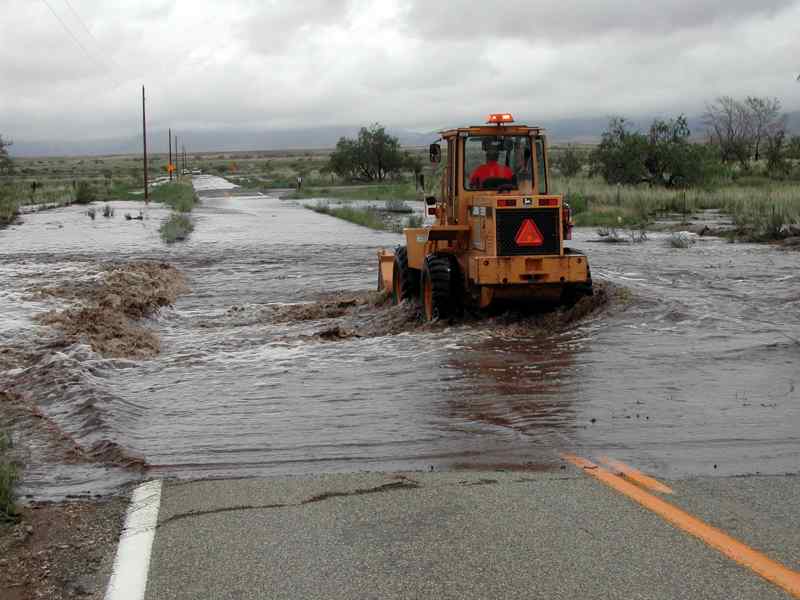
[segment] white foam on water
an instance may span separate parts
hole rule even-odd
[[[197,191],[224,190],[237,188],[237,185],[221,177],[210,175],[199,175],[192,178],[192,184],[196,192]]]

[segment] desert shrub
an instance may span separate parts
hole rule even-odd
[[[183,183],[168,183],[154,187],[150,195],[153,201],[160,202],[169,206],[179,212],[190,212],[196,203],[197,199],[193,188],[191,184]]]
[[[96,192],[92,186],[91,183],[85,180],[80,180],[77,185],[75,195],[75,203],[80,204],[88,204],[97,200],[97,196]]]
[[[194,225],[191,219],[188,215],[181,213],[174,212],[160,225],[159,232],[163,241],[169,244],[179,241],[183,241],[187,239],[189,235],[194,229]]]
[[[6,225],[14,221],[18,213],[18,202],[16,198],[16,190],[13,186],[4,182],[0,182],[0,226]]]

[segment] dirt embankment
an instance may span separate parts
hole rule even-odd
[[[0,597],[4,600],[30,600],[39,599],[58,600],[76,598],[99,600],[103,598],[110,568],[121,529],[126,500],[122,498],[113,498],[99,503],[77,502],[40,505],[23,509],[21,521],[15,525],[0,526]]]
[[[44,315],[38,320],[61,331],[64,343],[69,344],[83,340],[88,341],[94,351],[105,357],[120,358],[147,358],[158,354],[160,347],[158,335],[138,322],[152,314],[162,307],[172,305],[180,294],[187,291],[185,279],[177,269],[165,263],[140,262],[110,267],[106,275],[94,284],[63,285],[33,290],[36,295],[76,299],[78,306]]]

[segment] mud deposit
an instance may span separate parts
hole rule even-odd
[[[610,455],[665,476],[796,472],[800,459],[800,392],[797,369],[800,359],[800,283],[796,254],[766,245],[734,244],[707,235],[685,250],[670,247],[668,233],[653,233],[642,244],[597,244],[594,230],[577,230],[573,245],[588,253],[600,294],[570,310],[539,314],[469,315],[459,322],[421,325],[414,307],[388,305],[373,289],[377,274],[376,248],[396,246],[399,235],[373,231],[304,209],[301,203],[223,189],[206,177],[193,235],[188,242],[165,247],[156,232],[165,210],[151,206],[143,221],[89,220],[78,206],[25,216],[25,223],[0,232],[0,383],[17,408],[14,433],[31,450],[21,492],[36,498],[56,498],[71,494],[104,494],[144,475],[188,478],[298,474],[336,471],[473,468],[558,468],[561,450]],[[62,444],[75,444],[78,459],[53,464],[49,457],[62,451]],[[155,265],[110,279],[109,265]],[[44,434],[31,424],[34,420],[49,424]],[[119,289],[144,289],[141,295],[128,296]],[[116,202],[118,216],[134,207]],[[136,278],[161,282],[151,289]]]
[[[107,357],[147,358],[157,355],[160,348],[157,332],[141,325],[139,321],[150,316],[160,308],[173,305],[179,294],[188,291],[183,277],[175,268],[163,263],[139,262],[106,267],[107,273],[101,273],[99,280],[91,282],[66,282],[54,287],[41,287],[33,290],[35,296],[48,296],[68,298],[77,302],[77,307],[51,312],[38,317],[39,322],[55,327],[61,332],[64,346],[81,342],[87,342],[93,351]]]

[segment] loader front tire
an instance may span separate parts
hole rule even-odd
[[[430,255],[425,258],[422,271],[420,296],[423,312],[424,321],[432,321],[436,319],[446,319],[456,315],[458,306],[458,300],[455,296],[456,283],[458,279],[457,269],[451,257],[442,255]]]
[[[392,300],[395,306],[405,300],[413,300],[419,295],[419,271],[416,269],[411,269],[408,264],[407,248],[404,246],[398,246],[395,251],[393,271]]]

